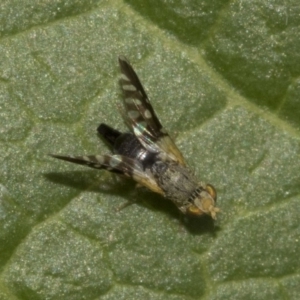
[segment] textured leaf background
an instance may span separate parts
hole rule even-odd
[[[300,154],[300,5],[298,0],[223,1],[146,1],[48,0],[2,0],[0,4],[0,160],[0,299],[171,299],[299,299],[300,291]],[[214,185],[218,192],[218,205],[223,211],[215,225],[209,219],[183,220],[171,203],[147,191],[135,190],[133,182],[117,180],[109,174],[54,160],[46,153],[75,154],[95,154],[109,151],[96,135],[96,128],[102,121],[121,129],[125,128],[117,108],[120,99],[117,58],[118,54],[125,54],[131,61],[140,76],[165,127],[177,137],[177,143],[199,178]],[[114,208],[131,199],[139,199],[138,203],[117,213]]]

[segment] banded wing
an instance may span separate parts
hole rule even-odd
[[[78,156],[68,156],[54,155],[50,154],[51,157],[86,166],[97,169],[104,169],[114,173],[120,174],[124,175],[133,179],[140,184],[144,186],[157,193],[164,195],[164,193],[160,187],[158,186],[151,173],[144,172],[141,164],[136,160],[120,155],[100,155]]]
[[[159,120],[156,115],[144,89],[137,75],[126,58],[123,56],[119,56],[119,61],[121,72],[120,84],[124,95],[124,103],[127,115],[127,117],[135,135],[143,146],[150,152],[160,153],[161,158],[168,160],[175,161],[182,165],[185,165],[184,159],[181,153],[168,134],[163,128]]]

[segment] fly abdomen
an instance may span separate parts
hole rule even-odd
[[[98,132],[112,148],[114,154],[118,154],[127,157],[138,160],[142,164],[145,169],[153,164],[156,153],[153,153],[145,149],[136,137],[131,133],[122,133],[105,124],[101,123],[97,130]]]
[[[129,133],[124,133],[118,137],[114,145],[114,151],[117,155],[118,154],[138,160],[143,166],[144,170],[150,167],[154,162],[157,154],[149,151],[145,149],[139,141],[133,134]]]
[[[114,148],[114,145],[118,137],[122,135],[122,133],[103,123],[102,123],[98,126],[97,130],[100,136],[108,143],[111,148]]]

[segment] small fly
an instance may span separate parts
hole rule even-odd
[[[162,126],[136,73],[128,61],[124,56],[119,56],[119,63],[121,71],[120,84],[123,93],[126,121],[130,128],[131,132],[123,133],[103,123],[99,125],[97,131],[107,142],[111,148],[113,154],[95,155],[73,156],[51,155],[53,157],[70,162],[83,165],[97,169],[105,169],[111,172],[127,176],[135,180],[138,184],[146,187],[152,191],[161,195],[172,201],[184,215],[189,215],[200,216],[205,214],[210,216],[215,220],[217,214],[220,210],[215,206],[217,197],[215,188],[211,185],[199,181],[193,173],[187,166],[181,153],[167,132]]]

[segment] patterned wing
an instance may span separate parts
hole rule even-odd
[[[141,164],[136,160],[120,155],[100,155],[78,156],[68,156],[54,155],[50,154],[51,157],[86,166],[97,169],[104,169],[114,173],[120,174],[124,175],[133,179],[140,184],[144,186],[157,193],[164,195],[164,193],[162,190],[157,184],[150,172],[144,172]]]
[[[126,58],[120,55],[119,60],[121,74],[120,84],[124,95],[124,103],[128,119],[135,135],[141,143],[148,151],[158,153],[161,158],[167,160],[175,161],[185,166],[184,158],[168,134],[163,128],[155,113],[144,89],[137,75]]]

